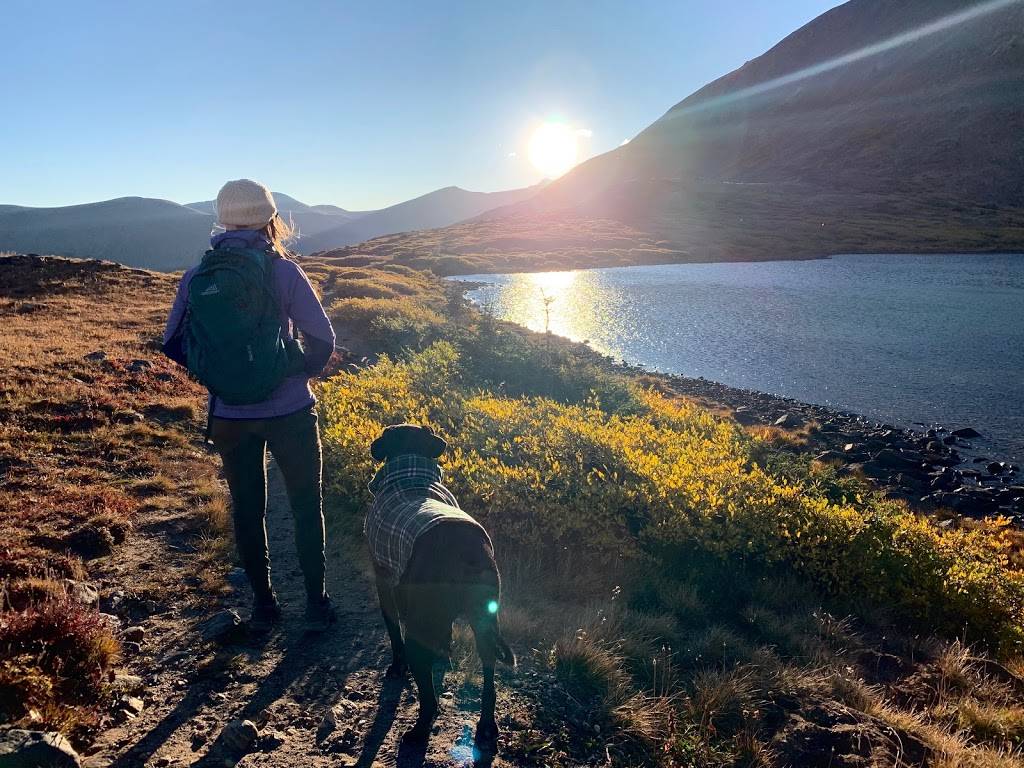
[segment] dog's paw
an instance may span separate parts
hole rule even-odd
[[[394,661],[387,669],[385,675],[385,680],[394,680],[403,679],[407,676],[408,670],[408,664],[404,661]]]
[[[402,742],[408,744],[420,744],[424,743],[429,739],[431,732],[433,723],[433,719],[427,719],[419,718],[414,725],[405,732],[401,738]]]
[[[498,739],[500,732],[496,722],[493,720],[479,720],[475,735],[475,743],[479,748],[492,750],[496,749]]]

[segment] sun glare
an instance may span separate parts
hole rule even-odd
[[[528,156],[531,163],[548,178],[558,178],[576,165],[578,157],[578,132],[565,124],[553,122],[545,122],[533,132],[528,145]]]

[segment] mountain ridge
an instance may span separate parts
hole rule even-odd
[[[171,271],[194,265],[207,246],[209,236],[216,226],[214,200],[182,204],[159,198],[126,196],[107,200],[53,207],[33,207],[8,204],[0,205],[0,251],[50,253],[82,258],[102,258],[130,266]],[[477,193],[450,186],[377,211],[352,212],[332,205],[309,205],[283,193],[273,193],[281,214],[297,228],[299,236],[292,248],[300,252],[310,252],[307,242],[331,243],[333,237],[346,244],[378,235],[449,225],[478,214],[491,204],[497,206],[524,199],[532,188],[492,193]],[[345,228],[363,219],[369,220],[353,235]]]
[[[944,0],[891,3],[880,0],[850,0],[800,28],[761,55],[688,95],[625,145],[581,164],[529,201],[483,214],[482,220],[563,210],[572,215],[614,219],[671,242],[700,260],[739,260],[800,257],[866,250],[1024,250],[1024,113],[1016,84],[1024,75],[1024,47],[1016,30],[1024,29],[1024,6]]]
[[[389,207],[368,213],[352,221],[299,241],[297,248],[303,255],[358,243],[378,237],[408,231],[415,231],[447,226],[472,218],[490,209],[517,203],[530,198],[544,187],[544,182],[533,186],[498,192],[474,192],[451,185]]]

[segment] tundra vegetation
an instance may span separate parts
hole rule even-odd
[[[210,589],[221,584],[227,506],[213,465],[198,446],[203,390],[155,352],[175,283],[171,278],[104,263],[0,255],[2,336],[0,340],[0,724],[61,730],[77,742],[89,741],[115,698],[124,692],[112,673],[121,648],[117,619],[108,615],[109,595],[101,602],[92,583],[97,567],[124,543],[139,516],[158,509],[175,511],[202,536]],[[112,584],[111,592],[131,585]]]
[[[371,467],[367,446],[385,424],[406,420],[432,424],[452,445],[443,462],[452,491],[492,532],[505,581],[502,628],[522,660],[519,671],[505,671],[500,696],[527,698],[529,708],[505,708],[503,753],[517,764],[869,765],[1018,766],[1024,744],[1024,540],[1002,520],[937,522],[804,455],[801,435],[740,427],[728,414],[658,392],[588,349],[497,322],[463,303],[456,287],[392,259],[363,255],[357,266],[314,260],[304,262],[352,356],[320,385],[331,532],[353,542],[345,551],[357,555]],[[0,299],[5,323],[0,430],[0,567],[6,595],[0,626],[0,722],[54,726],[84,739],[101,723],[118,639],[96,610],[75,597],[73,586],[126,535],[147,505],[172,506],[204,533],[211,564],[223,556],[225,507],[210,459],[199,448],[202,391],[159,357],[154,347],[174,279],[102,264],[53,260],[12,260]],[[450,683],[478,685],[469,632],[456,631]],[[203,600],[220,587],[213,567],[213,577],[191,586],[192,599]]]

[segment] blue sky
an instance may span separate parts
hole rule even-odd
[[[580,149],[587,156],[612,149],[706,82],[732,70],[838,2],[834,0],[764,0],[576,2],[318,2],[103,0],[4,0],[5,40],[0,52],[5,110],[0,122],[0,204],[63,205],[129,195],[160,197],[182,202],[212,198],[224,180],[248,175],[309,203],[332,203],[351,209],[379,208],[450,184],[489,192],[536,183],[542,175],[527,160],[526,143],[537,124],[553,118],[592,133]]]

